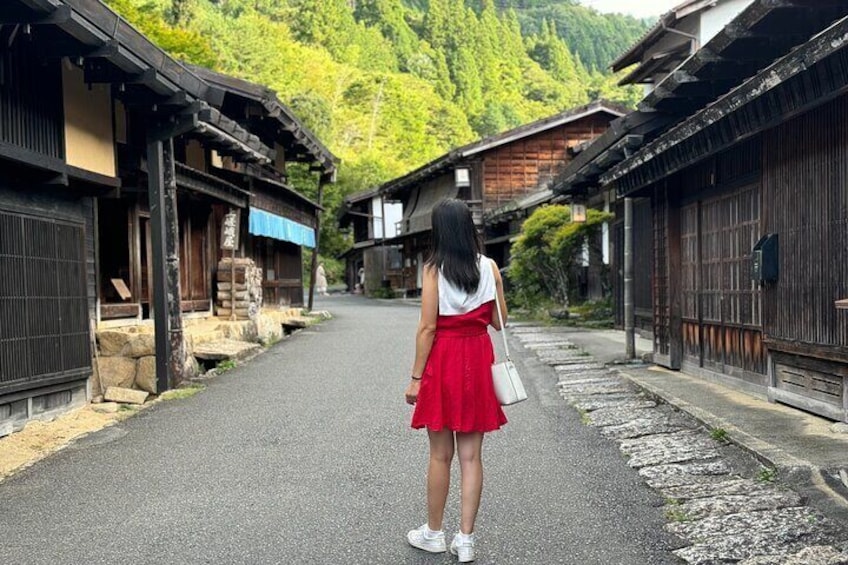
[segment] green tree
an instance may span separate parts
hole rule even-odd
[[[405,11],[401,0],[360,0],[356,5],[355,16],[361,22],[382,32],[383,36],[390,41],[394,48],[402,70],[409,70],[409,62],[419,51],[419,39],[415,33],[408,24],[405,18]]]
[[[168,25],[165,12],[162,7],[151,1],[139,2],[131,0],[106,0],[107,4],[120,15],[139,28],[139,30],[162,48],[178,59],[191,63],[211,68],[216,68],[218,61],[209,41],[196,31],[191,29],[185,29]],[[184,2],[180,7],[182,17],[187,17],[191,6]]]
[[[549,205],[537,209],[524,223],[518,239],[512,249],[512,260],[507,274],[513,286],[515,297],[521,305],[532,305],[548,298],[567,308],[576,288],[574,268],[583,252],[584,245],[600,231],[603,223],[613,220],[611,214],[591,209],[587,211],[587,221],[582,223],[571,222],[569,207],[561,205]]]

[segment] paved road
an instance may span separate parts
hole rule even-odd
[[[456,562],[448,555],[428,556],[406,546],[405,531],[424,522],[425,434],[408,429],[409,409],[401,397],[413,354],[413,334],[418,315],[416,307],[355,297],[328,297],[316,305],[333,311],[336,318],[279,344],[250,363],[209,381],[207,390],[191,398],[161,404],[117,426],[94,434],[0,485],[0,562],[7,564],[272,564],[309,563],[330,564],[439,564]],[[554,393],[554,376],[528,357],[517,359],[524,366],[530,400],[507,410],[511,424],[486,438],[484,457],[487,475],[478,528],[479,563],[525,564],[652,565],[678,563],[667,551],[677,542],[663,533],[662,500],[644,486],[613,443],[604,440],[596,429],[582,425],[577,414]],[[458,522],[458,483],[453,484],[446,524],[451,536]]]

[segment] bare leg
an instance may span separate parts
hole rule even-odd
[[[450,469],[454,451],[454,436],[451,430],[442,430],[437,432],[428,430],[430,445],[430,451],[427,481],[428,525],[431,530],[441,530],[450,481]]]
[[[483,433],[459,433],[455,434],[461,469],[461,512],[460,531],[464,534],[470,534],[474,532],[474,527],[480,502],[483,482],[482,453]]]

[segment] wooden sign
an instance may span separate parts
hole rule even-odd
[[[225,250],[236,250],[239,246],[239,236],[240,214],[238,210],[233,210],[224,216],[221,232],[221,248]]]
[[[122,279],[118,278],[110,278],[111,282],[113,286],[120,296],[122,300],[126,301],[130,299],[132,295],[129,289],[126,284]]]

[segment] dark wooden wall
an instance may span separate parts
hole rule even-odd
[[[505,145],[486,153],[483,162],[483,197],[485,210],[496,208],[516,198],[544,187],[571,158],[568,149],[586,140],[594,138],[605,131],[614,116],[604,113],[598,113],[580,120]]]
[[[316,222],[316,211],[312,206],[286,193],[280,189],[276,189],[271,186],[256,182],[251,190],[251,204],[259,208],[310,227],[314,227]]]
[[[825,346],[848,356],[848,312],[835,310],[834,301],[848,297],[848,264],[845,254],[848,249],[848,124],[848,98],[843,98],[789,122],[768,133],[764,140],[765,171],[763,176],[764,208],[763,226],[765,232],[777,233],[779,237],[779,281],[764,291],[765,330],[770,342],[784,342]]]
[[[774,361],[774,394],[779,399],[834,418],[848,420],[848,311],[835,309],[834,301],[848,297],[848,158],[848,98],[844,96],[782,125],[764,134],[763,215],[763,231],[779,236],[779,281],[765,286],[763,293],[763,312],[766,343]]]
[[[763,345],[761,299],[759,287],[751,278],[751,250],[761,235],[761,189],[762,145],[758,137],[708,160],[703,161],[654,186],[654,232],[655,236],[654,293],[655,350],[664,363],[675,368],[685,364],[735,376],[758,385],[765,385],[766,359]]]

